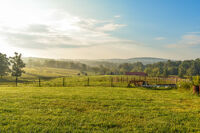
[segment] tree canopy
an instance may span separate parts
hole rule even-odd
[[[16,52],[14,57],[11,57],[12,71],[11,69],[12,75],[12,76],[19,77],[23,74],[21,73],[25,73],[26,72],[22,69],[25,67],[25,64],[22,59],[22,55],[17,53]]]
[[[4,54],[0,53],[0,74],[1,78],[4,76],[8,75],[8,74],[10,71],[9,66],[10,64],[9,59],[6,54]]]

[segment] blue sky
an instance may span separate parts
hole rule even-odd
[[[85,58],[89,59],[104,58],[121,58],[144,57],[155,57],[173,59],[193,59],[199,57],[200,47],[200,1],[196,0],[42,0],[21,0],[14,2],[11,0],[6,1],[0,0],[1,4],[0,9],[1,13],[0,24],[0,51],[10,55],[16,50],[22,53],[26,56],[30,56],[54,58]]]

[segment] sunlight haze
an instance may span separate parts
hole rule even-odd
[[[17,51],[28,57],[62,58],[69,59],[97,59],[120,58],[147,57],[155,57],[171,59],[193,59],[199,57],[200,35],[199,36],[200,28],[200,15],[196,12],[199,12],[199,2],[195,0],[191,2],[185,0],[181,1],[166,0],[160,1],[152,0],[151,2],[143,0],[139,1],[108,0],[86,0],[82,1],[74,0],[42,0],[0,0],[0,52],[10,55]]]

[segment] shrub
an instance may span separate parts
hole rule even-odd
[[[187,81],[181,81],[177,83],[177,87],[180,89],[189,90],[192,88],[193,83],[190,81],[185,82]]]
[[[200,84],[200,80],[199,76],[195,76],[197,77],[193,77],[193,83],[195,86],[199,86]]]

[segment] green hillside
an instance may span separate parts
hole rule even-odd
[[[33,77],[31,78],[40,77],[58,77],[65,76],[78,75],[76,74],[80,73],[80,71],[72,69],[68,69],[56,68],[40,67],[29,67],[28,69],[28,67],[24,69],[27,72],[22,76],[25,77]]]

